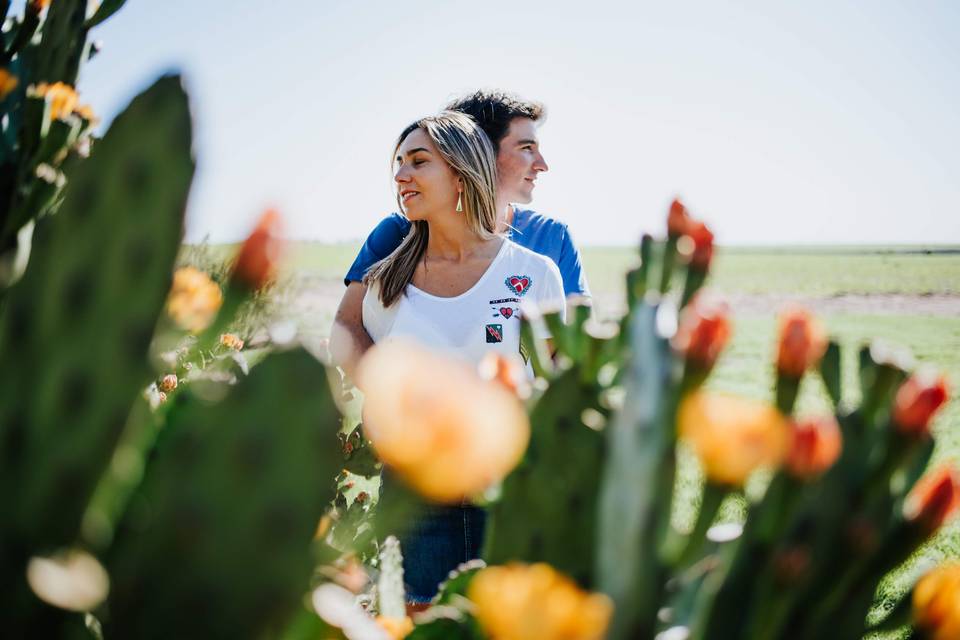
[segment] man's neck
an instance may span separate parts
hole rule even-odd
[[[497,228],[498,233],[505,233],[510,229],[513,223],[515,210],[513,205],[507,202],[506,204],[498,206],[498,211],[503,212],[499,218]]]

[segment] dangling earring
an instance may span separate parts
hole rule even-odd
[[[458,192],[458,200],[455,211],[459,213],[463,211],[462,200],[462,192]]]

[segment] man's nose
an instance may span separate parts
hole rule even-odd
[[[540,172],[544,172],[550,170],[542,154],[538,152],[533,166],[534,170]]]

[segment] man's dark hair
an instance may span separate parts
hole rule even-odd
[[[514,118],[523,117],[538,121],[545,117],[545,109],[542,104],[522,99],[515,95],[500,91],[480,90],[474,93],[456,99],[447,105],[446,109],[464,113],[472,117],[488,136],[498,153],[501,140],[507,135],[510,123]]]

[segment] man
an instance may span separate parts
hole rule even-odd
[[[497,153],[498,191],[508,203],[530,204],[537,175],[549,169],[540,151],[536,129],[544,114],[543,106],[502,92],[479,91],[451,103],[445,108],[468,114],[477,122],[491,140]],[[400,214],[392,213],[382,220],[368,237],[344,280],[347,287],[336,314],[330,347],[336,361],[345,362],[360,356],[373,344],[363,326],[361,308],[366,289],[362,282],[363,276],[370,266],[386,257],[396,249],[409,231],[411,223]],[[579,252],[572,240],[565,224],[531,210],[509,205],[503,211],[499,230],[507,233],[507,237],[518,244],[552,259],[560,269],[566,296],[590,296]]]

